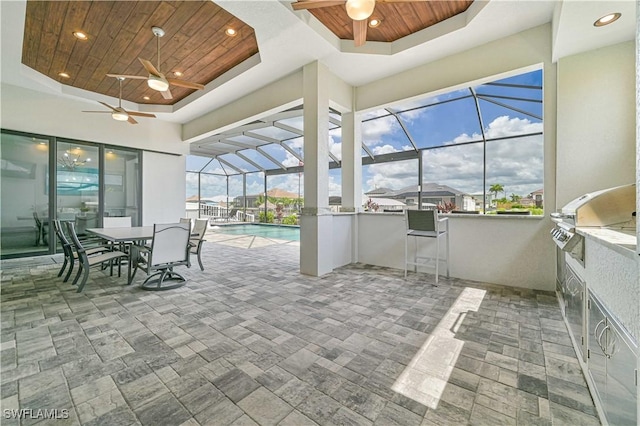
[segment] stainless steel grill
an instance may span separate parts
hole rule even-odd
[[[576,227],[591,228],[604,228],[617,229],[622,231],[635,230],[635,216],[636,202],[635,183],[606,189],[582,195],[561,208],[559,212],[551,214],[551,218],[556,224],[551,233],[553,240],[561,250],[569,252],[582,261],[583,239],[576,231]]]

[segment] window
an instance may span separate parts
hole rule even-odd
[[[409,207],[421,199],[421,208],[438,208],[444,211],[471,211],[489,214],[513,213],[542,214],[544,201],[543,188],[544,161],[543,154],[543,126],[542,69],[431,97],[411,101],[367,113],[363,119],[362,131],[365,150],[363,154],[363,188],[366,195],[399,199],[403,197]],[[421,192],[410,198],[397,192],[409,192],[402,186],[413,180],[413,185],[420,186]],[[417,178],[418,161],[414,161],[415,166],[409,166],[411,160],[397,161],[412,155],[412,150],[418,152],[422,175]]]

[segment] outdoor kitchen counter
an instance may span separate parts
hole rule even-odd
[[[636,256],[637,238],[634,230],[625,230],[606,228],[591,228],[577,227],[576,232],[588,239],[592,240],[605,246],[630,259],[635,259]]]

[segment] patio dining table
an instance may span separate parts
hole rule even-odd
[[[102,228],[87,228],[85,232],[92,234],[110,242],[117,243],[129,243],[143,241],[147,241],[153,239],[154,226],[140,226],[138,227],[124,227]],[[133,263],[136,259],[132,259],[132,250],[129,250],[129,255],[128,276],[127,283],[131,285],[131,276]]]

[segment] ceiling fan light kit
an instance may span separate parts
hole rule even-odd
[[[113,119],[119,121],[128,121],[129,117],[128,113],[126,111],[122,110],[116,110],[118,111],[113,111],[112,114],[111,113]]]
[[[374,10],[375,6],[375,0],[347,0],[345,5],[348,16],[352,19],[358,21],[368,19],[372,14]]]
[[[148,78],[147,83],[150,88],[161,92],[165,92],[169,87],[169,83],[168,82],[164,77],[155,75],[150,73]]]

